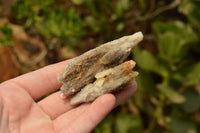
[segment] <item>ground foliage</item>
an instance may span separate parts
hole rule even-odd
[[[125,35],[131,34],[140,30],[144,33],[145,39],[138,47],[133,50],[132,57],[137,63],[137,69],[140,74],[137,79],[138,87],[137,93],[126,102],[111,112],[99,126],[94,129],[94,133],[150,133],[200,133],[200,38],[200,0],[109,0],[79,0],[65,1],[61,0],[57,1],[53,0],[18,0],[11,5],[11,12],[8,16],[1,14],[4,17],[8,17],[9,21],[14,24],[19,25],[24,28],[27,34],[39,37],[47,48],[49,53],[55,53],[54,49],[65,47],[74,51],[78,51],[77,55],[104,42],[106,42]],[[14,44],[15,40],[12,37],[12,30],[7,23],[0,27],[0,46],[5,47],[10,44]],[[58,40],[54,45],[50,45],[54,39]],[[55,62],[61,59],[54,59]],[[56,54],[60,54],[58,51]]]

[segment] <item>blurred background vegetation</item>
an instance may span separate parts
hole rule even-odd
[[[0,0],[0,82],[4,81],[30,71],[32,71],[44,66],[77,56],[86,51],[103,43],[120,37],[126,35],[132,34],[138,31],[142,31],[145,37],[142,43],[134,49],[130,58],[136,60],[137,64],[136,70],[141,74],[137,77],[138,89],[137,93],[121,105],[112,111],[99,126],[94,129],[93,133],[194,133],[200,133],[200,10],[200,0],[108,0],[9,0]]]

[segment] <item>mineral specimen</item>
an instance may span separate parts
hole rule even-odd
[[[121,38],[104,44],[83,54],[78,57],[74,58],[70,63],[68,63],[62,73],[59,75],[58,80],[63,84],[61,88],[61,97],[71,95],[77,93],[71,100],[71,104],[77,104],[82,102],[86,102],[94,100],[99,95],[117,90],[123,86],[125,86],[131,82],[137,74],[137,73],[131,71],[135,63],[132,61],[122,63],[126,60],[132,49],[134,47],[144,38],[141,32],[138,32],[132,35],[126,36]],[[111,75],[107,75],[105,74],[111,71]],[[102,75],[109,78],[102,78],[101,80]],[[109,83],[104,81],[109,80]]]
[[[84,102],[88,102],[92,101],[99,96],[106,93],[113,92],[117,91],[126,87],[132,83],[135,79],[135,78],[138,74],[138,72],[133,72],[132,69],[135,65],[135,62],[131,60],[117,66],[116,67],[105,70],[96,74],[95,77],[96,78],[95,82],[87,85],[78,93],[71,99],[70,103],[73,105],[78,104]]]

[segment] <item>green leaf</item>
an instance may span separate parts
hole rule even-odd
[[[141,69],[149,72],[151,71],[156,73],[164,77],[167,75],[168,75],[168,71],[166,65],[159,60],[159,59],[154,56],[149,52],[146,50],[140,50],[140,48],[136,47],[133,52],[134,58],[136,60],[137,64]]]
[[[158,38],[158,44],[159,54],[161,57],[169,62],[169,64],[174,64],[180,62],[188,53],[189,49],[193,46],[192,44],[196,42],[198,39],[197,35],[195,33],[190,26],[183,23],[179,21],[175,21],[173,22],[166,23],[158,22],[154,23],[153,26],[155,32]]]
[[[155,92],[156,92],[155,82],[151,74],[147,72],[143,71],[139,71],[138,70],[139,74],[136,78],[136,79],[138,86],[139,91],[142,91],[143,93],[156,94]]]
[[[162,84],[159,84],[158,86],[158,90],[163,94],[172,102],[177,104],[184,103],[186,101],[185,97],[171,88],[170,86]]]
[[[177,117],[173,116],[170,120],[170,122],[168,124],[172,132],[173,133],[197,133],[197,129],[195,124],[189,121],[178,119]]]
[[[188,20],[192,23],[191,24],[199,29],[200,29],[200,14],[199,10],[200,6],[200,1],[198,0],[184,0],[179,7],[178,11],[179,9],[179,13],[180,12],[187,16]]]
[[[185,67],[185,68],[180,70],[173,75],[175,79],[181,82],[186,86],[190,86],[195,85],[198,83],[200,83],[200,62],[198,62],[194,64],[189,65],[191,66]]]
[[[189,113],[191,113],[197,111],[200,107],[200,96],[197,92],[193,91],[185,91],[183,94],[183,95],[186,99],[186,101],[179,106],[185,111]]]
[[[119,113],[116,118],[116,120],[115,133],[141,133],[142,131],[142,122],[140,117],[136,115],[125,113]]]
[[[157,62],[157,61],[153,55],[149,52],[146,50],[140,50],[137,46],[134,50],[134,56],[138,66],[144,70],[149,71],[154,71],[158,65]]]
[[[192,66],[188,67],[187,71],[187,75],[185,75],[186,77],[184,78],[186,78],[185,82],[187,82],[184,84],[189,85],[194,85],[200,82],[200,62],[198,62],[198,63]]]

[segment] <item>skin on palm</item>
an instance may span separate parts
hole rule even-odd
[[[75,133],[88,132],[92,131],[97,125],[114,107],[118,105],[133,94],[136,90],[137,86],[136,83],[133,84],[126,89],[118,93],[114,96],[113,94],[105,94],[96,99],[94,102],[80,105],[81,106],[73,106],[69,104],[70,97],[63,99],[60,98],[60,92],[56,92],[52,94],[37,103],[34,101],[40,98],[59,89],[61,85],[57,81],[57,77],[60,72],[64,69],[66,63],[70,61],[66,61],[60,63],[48,66],[38,70],[7,81],[0,84],[0,132],[7,133],[7,132],[16,133],[36,133],[34,132],[41,133],[47,132],[50,133],[62,133],[71,132]]]

